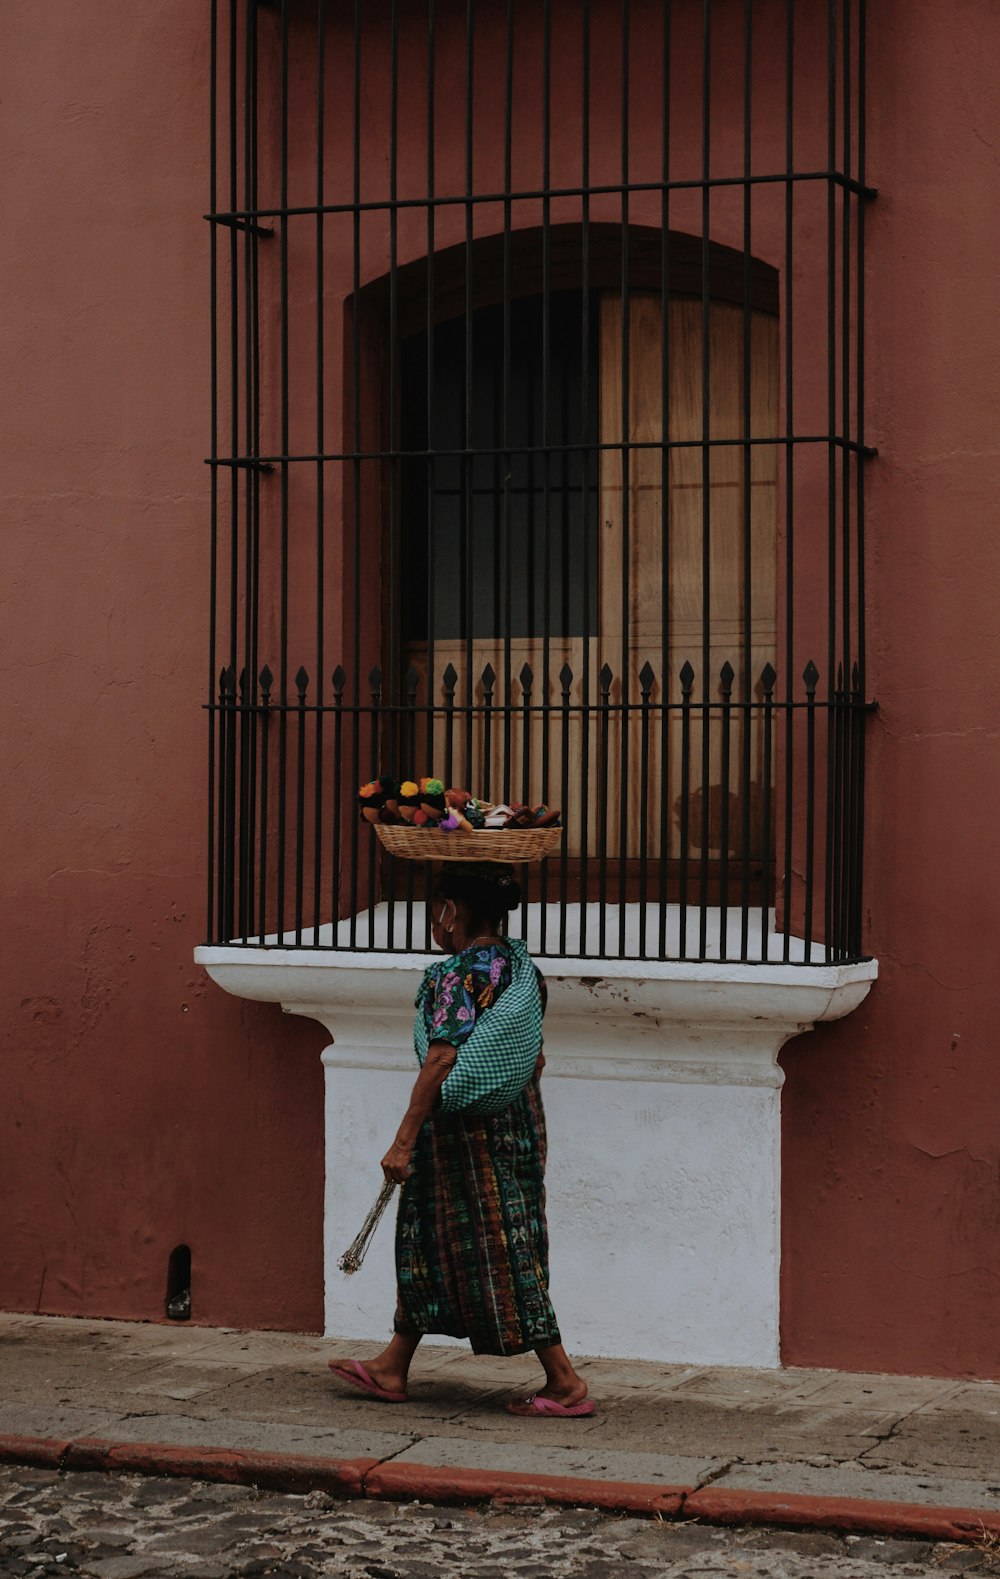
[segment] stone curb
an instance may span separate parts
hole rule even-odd
[[[611,1512],[628,1512],[672,1518],[681,1510],[687,1488],[656,1484],[624,1482],[543,1474],[442,1467],[390,1462],[373,1469],[365,1478],[364,1495],[371,1498],[466,1503],[500,1502],[545,1503],[560,1506],[584,1506]]]
[[[292,1493],[320,1490],[341,1497],[452,1503],[543,1503],[560,1507],[582,1507],[711,1524],[753,1524],[968,1543],[1000,1535],[1000,1512],[844,1497],[727,1489],[713,1484],[699,1491],[694,1487],[385,1462],[369,1457],[339,1460],[257,1451],[114,1441],[94,1438],[67,1440],[0,1434],[0,1462],[59,1470],[135,1473],[239,1484]]]
[[[725,1524],[762,1524],[801,1528],[812,1528],[950,1542],[974,1542],[989,1534],[1000,1536],[1000,1512],[984,1510],[845,1497],[789,1493],[784,1495],[772,1490],[729,1490],[711,1485],[686,1496],[681,1517]]]

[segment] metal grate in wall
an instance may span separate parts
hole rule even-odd
[[[439,777],[492,801],[559,808],[564,830],[559,854],[524,875],[520,928],[540,955],[810,962],[861,958],[865,712],[864,442],[865,8],[863,0],[656,0],[355,0],[354,4],[214,0],[210,70],[211,448],[208,855],[208,941],[358,949],[427,949],[426,870],[388,858],[356,811],[357,785],[378,774]]]

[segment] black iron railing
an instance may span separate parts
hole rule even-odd
[[[474,783],[485,798],[531,800],[544,789],[563,812],[562,848],[540,868],[521,868],[524,897],[520,928],[541,955],[820,963],[860,958],[865,703],[856,667],[848,686],[839,672],[832,702],[818,696],[819,671],[807,664],[796,700],[778,699],[774,667],[765,666],[752,703],[733,698],[733,667],[725,664],[710,698],[701,696],[692,664],[681,667],[681,700],[663,703],[651,664],[640,671],[638,697],[625,701],[608,665],[599,672],[596,702],[585,706],[567,665],[552,700],[542,700],[529,667],[519,677],[520,695],[508,704],[495,699],[493,669],[483,673],[474,707],[457,698],[455,669],[444,672],[440,701],[427,702],[412,671],[404,702],[386,700],[380,670],[368,675],[368,700],[354,704],[343,667],[333,671],[329,701],[312,700],[309,676],[300,668],[291,702],[274,697],[271,669],[263,668],[255,701],[248,700],[246,677],[224,669],[213,710],[219,788],[212,931],[214,941],[332,949],[430,949],[425,900],[430,873],[418,863],[397,863],[381,849],[371,827],[359,819],[350,787],[396,761],[408,777],[433,719],[444,777]],[[716,771],[710,793],[701,793],[700,770],[704,748]],[[629,801],[622,797],[622,759],[632,755]]]
[[[521,928],[542,955],[808,962],[862,958],[865,651],[864,380],[865,0],[776,0],[353,0],[211,0],[210,172],[212,425],[207,937],[213,942],[336,949],[426,948],[425,871],[386,858],[356,812],[357,785],[377,772],[439,776],[487,798],[558,805],[566,828],[559,856],[525,875]]]

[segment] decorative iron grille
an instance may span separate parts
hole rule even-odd
[[[380,771],[457,781],[488,799],[559,805],[565,829],[560,856],[526,872],[521,928],[541,955],[811,962],[861,958],[865,686],[863,258],[865,211],[865,0],[504,0],[231,1],[212,3],[210,204],[212,377],[208,931],[210,941],[338,949],[429,948],[424,871],[386,858],[356,811],[356,786]]]

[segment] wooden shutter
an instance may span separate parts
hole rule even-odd
[[[679,670],[687,659],[696,671],[694,700],[719,700],[719,672],[727,660],[735,671],[733,698],[755,696],[762,667],[775,659],[776,592],[777,445],[751,445],[748,475],[743,444],[713,446],[708,459],[708,675],[704,675],[704,514],[703,438],[741,440],[744,436],[744,323],[742,307],[713,302],[709,312],[709,404],[707,436],[703,416],[703,314],[701,301],[681,299],[669,303],[667,423],[662,413],[661,302],[658,293],[634,292],[629,299],[627,439],[655,446],[629,452],[626,523],[622,453],[612,448],[601,453],[600,651],[616,675],[612,700],[640,700],[640,672],[648,661],[657,676],[652,698],[680,702]],[[659,854],[662,794],[668,795],[668,855],[677,855],[681,762],[680,719],[674,714],[668,728],[666,785],[661,767],[663,741],[656,715],[649,734],[650,773],[645,797],[647,851]],[[750,435],[759,439],[776,436],[778,416],[778,323],[773,316],[754,311],[750,320]],[[601,443],[621,444],[624,432],[622,300],[609,292],[601,305]],[[640,722],[634,715],[626,730],[615,730],[609,773],[608,824],[620,827],[622,779],[628,767],[628,854],[638,854],[641,819]],[[744,724],[735,717],[732,730],[728,846],[731,854],[740,854],[743,796],[740,780]],[[702,723],[698,712],[692,716],[689,853],[700,854],[702,778]],[[709,855],[721,854],[720,729],[710,729]],[[750,794],[753,811],[759,802],[762,769],[759,730],[751,724]],[[664,547],[662,435],[672,441],[690,441],[690,447],[671,448],[667,463],[666,555]],[[749,479],[750,578],[744,566],[744,503]],[[750,667],[745,674],[744,629],[750,620]]]

